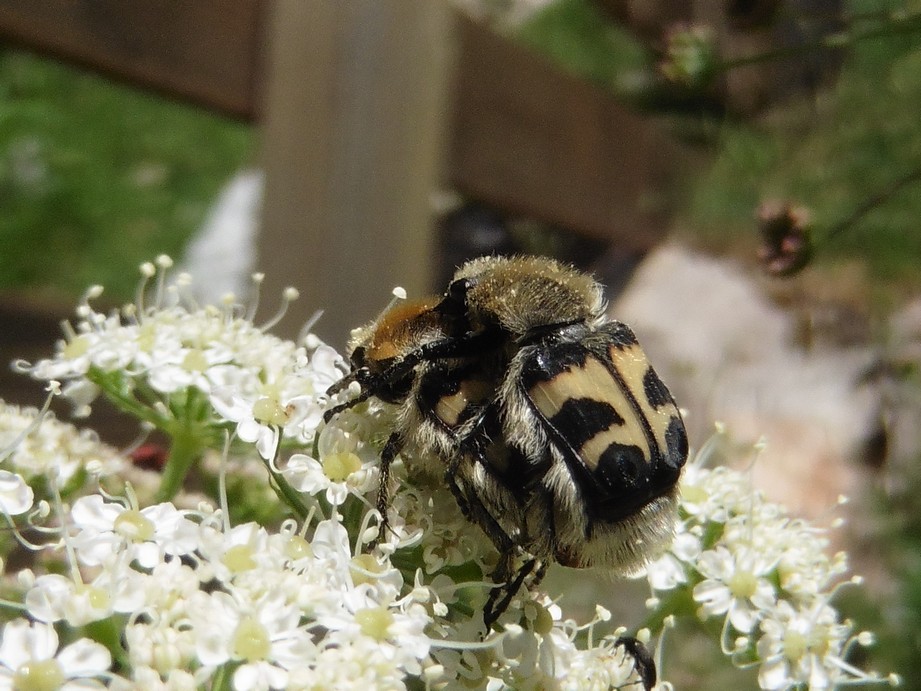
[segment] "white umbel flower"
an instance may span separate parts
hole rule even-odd
[[[105,647],[87,638],[81,638],[58,651],[59,642],[57,633],[52,626],[39,622],[31,623],[23,619],[16,619],[4,625],[0,645],[0,689],[10,689],[51,688],[72,691],[79,689],[104,688],[98,678],[108,675],[112,660],[111,655]]]
[[[71,515],[76,530],[71,542],[81,562],[91,566],[98,566],[124,550],[128,552],[128,562],[135,558],[144,568],[154,568],[165,555],[180,556],[192,552],[198,545],[198,526],[189,520],[170,503],[163,503],[141,509],[129,508],[119,503],[105,501],[99,494],[79,498],[74,504]]]

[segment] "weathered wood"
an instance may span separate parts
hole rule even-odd
[[[471,197],[504,210],[556,224],[580,234],[616,241],[625,248],[647,248],[663,234],[660,201],[674,169],[676,146],[654,122],[625,108],[600,88],[565,73],[532,52],[467,19],[459,23],[459,56],[455,87],[455,113],[451,129],[449,157],[446,170],[452,186]]]
[[[262,69],[264,0],[196,0],[192,3],[169,0],[0,0],[0,39],[25,48],[45,53],[99,70],[112,77],[203,105],[223,113],[250,120],[256,119],[261,99],[258,90]]]
[[[391,288],[399,283],[416,296],[431,290],[434,244],[430,196],[437,187],[444,129],[447,124],[446,96],[453,41],[452,13],[446,3],[423,0],[354,0],[347,2],[281,0],[274,5],[266,92],[262,158],[267,176],[259,264],[266,274],[263,295],[273,296],[289,283],[301,289],[302,297],[283,324],[291,334],[315,308],[327,310],[315,331],[341,348],[350,329],[373,317],[389,300]]]
[[[259,266],[268,275],[264,289],[268,302],[290,283],[304,293],[286,323],[289,336],[317,307],[327,310],[318,332],[341,346],[349,327],[371,317],[385,304],[392,285],[403,284],[412,295],[431,292],[435,249],[430,195],[445,186],[506,212],[553,223],[573,232],[617,242],[625,252],[648,248],[662,234],[661,201],[669,171],[674,171],[674,145],[652,122],[625,109],[599,88],[567,74],[526,49],[453,11],[448,3],[429,0],[255,0],[176,2],[169,0],[0,0],[0,36],[241,117],[257,118],[261,127],[266,184]]]

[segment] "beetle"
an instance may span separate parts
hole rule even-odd
[[[466,516],[482,528],[501,553],[493,578],[497,585],[484,606],[484,622],[490,628],[525,581],[538,582],[550,561],[577,568],[599,566],[618,576],[634,576],[666,550],[672,538],[678,505],[678,481],[689,447],[680,411],[628,326],[605,317],[604,290],[592,277],[558,261],[542,257],[476,258],[459,268],[443,295],[398,305],[354,333],[348,349],[354,371],[330,391],[334,394],[353,380],[361,384],[361,395],[328,411],[326,419],[372,396],[398,406],[394,430],[383,450],[378,501],[384,531],[388,506],[389,467],[398,452],[411,448],[416,456],[435,460]]]

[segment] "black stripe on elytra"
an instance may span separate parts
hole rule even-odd
[[[688,455],[689,450],[686,429],[680,418],[676,415],[671,417],[665,436],[666,444],[666,452],[664,460],[665,464],[675,469],[679,469],[684,465]]]
[[[521,384],[528,399],[531,400],[530,392],[536,384],[550,381],[564,371],[577,367],[582,368],[589,357],[595,358],[607,369],[627,403],[629,410],[638,420],[642,429],[652,456],[648,461],[652,465],[656,464],[663,451],[659,449],[651,426],[636,398],[612,359],[608,350],[602,355],[597,355],[580,342],[558,342],[543,344],[535,348],[534,356],[522,367]],[[605,344],[611,345],[618,333],[624,339],[631,339],[635,344],[635,338],[629,327],[614,322],[605,325]],[[557,431],[565,444],[578,458],[578,451],[581,446],[568,438],[566,427],[559,428],[537,411],[534,405],[535,412],[546,421],[547,426]],[[612,331],[611,326],[620,326]]]
[[[530,399],[529,391],[535,384],[549,381],[560,372],[573,366],[583,367],[588,357],[597,358],[608,371],[629,408],[629,412],[638,418],[653,455],[649,460],[638,446],[611,443],[593,467],[588,466],[579,451],[585,441],[612,424],[612,407],[598,400],[572,399],[564,403],[558,412],[548,419],[532,404],[532,408],[564,460],[586,514],[596,519],[609,522],[623,520],[670,487],[661,487],[653,478],[661,454],[656,445],[648,420],[642,415],[635,399],[607,352],[605,357],[596,355],[581,343],[553,343],[540,346],[522,369],[522,385],[526,387],[523,393]],[[589,424],[579,419],[581,405]],[[586,527],[588,539],[593,524],[589,521]],[[623,415],[617,414],[623,422]]]
[[[634,445],[611,443],[599,458],[598,465],[592,477],[594,481],[590,491],[585,491],[588,513],[595,518],[609,522],[623,520],[634,514],[653,499],[664,494],[673,487],[678,477],[678,470],[666,465],[650,466],[641,449]]]
[[[592,398],[569,398],[549,420],[550,424],[561,432],[573,448],[577,450],[582,448],[584,444],[597,435],[614,425],[620,426],[624,424],[625,420],[610,403]]]
[[[614,490],[633,489],[644,474],[647,466],[644,454],[638,446],[618,443],[611,443],[600,456],[598,466],[594,474],[602,480],[606,487]]]
[[[606,343],[617,347],[620,349],[638,345],[638,341],[634,333],[627,325],[617,321],[610,321],[603,326],[601,330],[606,334]]]
[[[647,464],[655,466],[662,454],[659,448],[649,420],[643,412],[631,388],[627,385],[626,381],[614,361],[609,357],[599,359],[617,383],[621,393],[627,401],[633,414],[639,422],[647,442],[651,457],[645,460]]]
[[[529,360],[522,369],[521,380],[525,391],[530,391],[536,384],[550,381],[568,369],[584,367],[586,360],[593,354],[579,342],[563,342],[554,344],[550,347],[545,345],[538,346],[533,360]]]
[[[671,404],[672,400],[669,391],[650,365],[643,376],[643,391],[649,403],[655,410],[667,404]]]

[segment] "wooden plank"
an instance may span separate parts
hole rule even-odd
[[[656,202],[667,186],[677,155],[676,144],[649,118],[631,112],[599,88],[565,73],[530,51],[467,19],[459,23],[459,56],[455,87],[455,106],[446,171],[451,184],[463,194],[509,212],[557,224],[572,231],[601,239],[614,239],[626,249],[647,249],[662,233],[661,206]]]
[[[316,308],[326,312],[316,331],[333,345],[342,347],[350,329],[375,316],[387,303],[394,285],[403,285],[411,295],[425,295],[432,289],[434,242],[431,195],[438,187],[444,128],[448,123],[446,93],[452,56],[453,16],[447,3],[424,0],[351,0],[347,2],[280,0],[274,4],[266,92],[262,158],[266,180],[259,266],[266,274],[263,296],[277,296],[286,284],[298,287],[303,295],[280,327],[292,335]]]
[[[257,118],[259,101],[258,86],[262,69],[262,24],[266,0],[196,0],[192,3],[172,0],[144,0],[140,3],[121,0],[0,0],[0,38],[13,44],[87,66],[124,81],[197,103],[226,114],[250,120]]]
[[[589,236],[616,240],[625,251],[648,248],[661,234],[658,200],[676,157],[674,145],[648,119],[627,111],[601,90],[555,68],[531,52],[454,13],[448,3],[425,0],[253,0],[176,2],[172,0],[0,0],[0,37],[100,69],[118,77],[242,117],[259,119],[263,132],[263,164],[267,172],[259,266],[267,273],[266,296],[277,295],[283,286],[296,285],[304,295],[286,322],[289,335],[317,307],[328,310],[318,332],[341,346],[349,327],[372,317],[386,302],[390,287],[401,283],[413,295],[431,292],[435,249],[430,194],[445,185],[504,211],[546,221]]]

